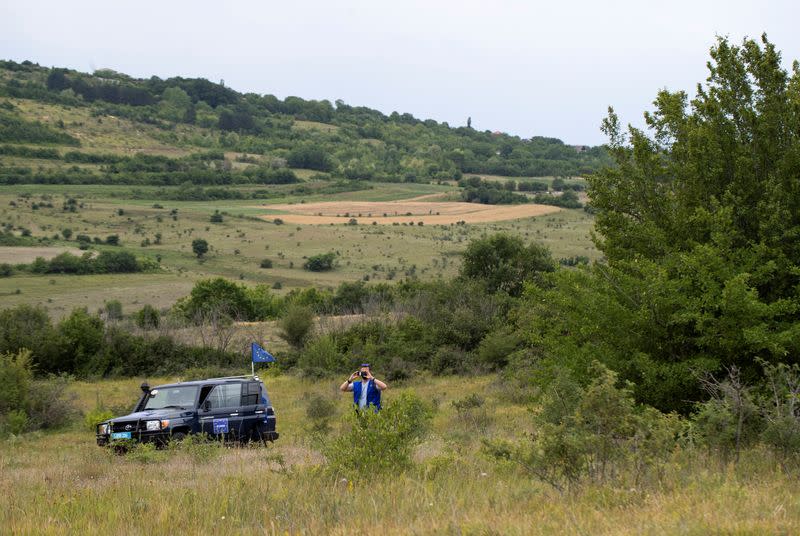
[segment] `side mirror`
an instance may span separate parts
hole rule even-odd
[[[207,412],[210,411],[211,407],[210,401],[209,400],[205,400],[202,405],[202,409]]]

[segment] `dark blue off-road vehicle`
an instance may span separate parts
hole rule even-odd
[[[103,446],[122,440],[163,444],[171,440],[179,440],[190,434],[206,434],[211,437],[242,442],[254,441],[275,441],[279,436],[276,427],[276,417],[264,384],[255,376],[217,378],[171,384],[150,388],[145,382],[141,387],[143,394],[131,414],[114,418],[98,425],[96,431],[97,444]]]

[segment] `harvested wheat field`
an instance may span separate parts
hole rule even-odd
[[[297,204],[273,204],[260,207],[272,211],[272,214],[260,216],[264,219],[272,220],[278,217],[287,223],[304,224],[332,224],[347,223],[353,218],[363,224],[423,223],[430,224],[480,223],[527,218],[548,214],[559,211],[558,207],[535,204],[511,205],[490,205],[462,202],[427,202],[416,199],[385,202],[360,202],[346,201]]]

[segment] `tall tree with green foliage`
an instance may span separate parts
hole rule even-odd
[[[796,61],[790,76],[781,66],[781,56],[764,36],[761,43],[748,38],[739,47],[720,37],[712,49],[708,80],[691,100],[684,91],[659,91],[652,112],[645,114],[647,130],[621,126],[613,109],[602,125],[610,139],[609,150],[617,165],[589,178],[591,203],[596,212],[596,243],[609,262],[582,273],[564,271],[554,278],[555,289],[531,292],[531,320],[535,341],[544,354],[583,370],[594,356],[618,371],[622,379],[634,381],[639,398],[664,409],[687,409],[692,399],[700,398],[696,374],[736,365],[749,380],[762,374],[756,358],[772,362],[800,361],[800,102],[800,70]]]

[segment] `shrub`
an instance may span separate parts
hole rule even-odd
[[[314,314],[311,308],[302,305],[292,304],[287,308],[286,312],[279,322],[280,331],[279,335],[291,345],[297,348],[301,348],[309,336],[313,326],[314,318]]]
[[[68,390],[72,381],[71,377],[64,375],[50,375],[45,379],[35,381],[32,387],[29,405],[29,416],[32,429],[52,429],[64,427],[75,419],[78,414],[76,404],[77,394]]]
[[[693,417],[695,428],[706,447],[721,454],[726,461],[733,454],[737,462],[741,449],[757,439],[759,420],[758,410],[748,386],[744,384],[736,367],[730,367],[727,378],[718,380],[709,374],[701,380],[704,389],[710,396],[709,400],[698,404],[696,413]]]
[[[6,353],[0,354],[0,415],[16,410],[27,410],[29,400],[31,385],[33,381],[33,369],[31,351],[22,349],[14,353]]]
[[[204,320],[225,317],[231,319],[249,320],[252,316],[251,304],[246,287],[219,277],[197,281],[194,286],[189,296],[178,302],[175,307],[185,318],[196,322]]]
[[[191,246],[192,244],[192,250],[195,255],[199,258],[201,258],[208,252],[209,248],[208,242],[206,240],[197,238],[193,240]]]
[[[278,318],[286,305],[282,299],[271,292],[268,286],[261,284],[254,287],[246,288],[245,291],[248,302],[248,319],[255,321]]]
[[[521,346],[522,342],[520,335],[510,327],[506,326],[496,331],[490,333],[480,342],[477,352],[478,362],[492,370],[500,369],[506,366],[510,355]]]
[[[436,374],[446,374],[463,373],[466,369],[465,365],[468,357],[466,352],[457,347],[446,345],[438,348],[431,358],[429,365],[430,370]]]
[[[324,335],[309,342],[302,352],[298,361],[298,366],[302,368],[307,374],[322,376],[329,372],[342,370],[344,360],[337,348],[334,339],[329,335]]]
[[[403,393],[395,400],[386,404],[381,412],[366,411],[345,413],[343,432],[323,446],[323,452],[326,458],[328,470],[339,475],[346,474],[351,480],[362,479],[390,471],[395,473],[411,466],[411,450],[427,432],[432,416],[432,409],[418,397],[410,393]]]
[[[120,320],[123,316],[122,303],[118,300],[112,300],[105,303],[104,307],[104,311],[106,316],[109,320]]]
[[[113,412],[100,406],[98,406],[86,413],[84,417],[84,425],[87,431],[95,431],[97,425],[110,419],[115,416]]]
[[[472,394],[462,399],[453,401],[452,405],[456,412],[456,421],[469,435],[480,434],[486,434],[493,420],[485,406],[485,399],[477,394]]]
[[[330,430],[330,421],[336,412],[336,404],[328,398],[316,394],[307,399],[305,415],[309,423],[309,428],[312,433],[319,434],[327,434]]]
[[[332,270],[334,267],[334,263],[336,256],[336,254],[332,252],[320,254],[309,257],[303,265],[304,269],[315,272],[328,271]]]
[[[24,410],[19,409],[17,410],[13,410],[4,415],[0,415],[0,435],[12,434],[13,435],[20,435],[29,429],[29,419]]]
[[[0,354],[0,427],[0,431],[17,434],[30,429],[55,428],[65,425],[77,414],[74,404],[75,395],[66,393],[71,379],[61,376],[52,376],[42,380],[33,380],[33,367],[30,350],[20,350],[14,354],[10,353]]]
[[[777,453],[784,467],[790,461],[797,461],[800,451],[800,365],[774,364],[762,362],[770,395],[762,402],[761,409],[764,425],[761,435],[762,441]]]
[[[600,482],[632,475],[635,485],[650,471],[659,471],[675,444],[675,437],[679,420],[673,416],[666,416],[651,408],[635,406],[630,386],[617,387],[617,375],[596,361],[591,368],[595,378],[584,390],[563,370],[549,383],[541,398],[541,408],[535,417],[535,432],[529,441],[516,445],[501,441],[488,441],[484,443],[487,451],[496,458],[516,462],[533,475],[560,490],[579,484],[586,477]]]
[[[263,259],[260,263],[260,267],[263,269],[269,269],[273,268],[273,261],[270,259]]]
[[[145,330],[158,328],[160,324],[160,312],[152,306],[146,303],[135,315],[135,322],[138,327]]]
[[[44,307],[21,304],[16,307],[0,310],[0,353],[6,352],[15,353],[22,349],[29,349],[32,353],[33,362],[38,366],[39,370],[57,370],[58,355],[60,351],[57,335],[51,323],[48,312]]]
[[[549,250],[545,246],[534,243],[526,245],[520,237],[504,233],[498,233],[493,235],[473,240],[469,243],[465,252],[461,273],[463,277],[484,281],[491,292],[504,291],[513,296],[519,296],[522,292],[525,281],[541,282],[543,273],[554,271],[556,267]]]

